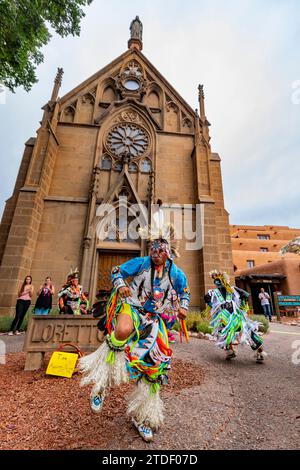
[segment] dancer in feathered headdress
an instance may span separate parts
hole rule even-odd
[[[60,313],[64,314],[79,315],[81,314],[80,307],[81,301],[87,302],[87,299],[83,292],[82,286],[79,283],[79,273],[78,268],[73,269],[72,266],[68,275],[66,283],[64,285],[58,293],[59,305]]]
[[[231,285],[229,276],[224,272],[213,270],[210,274],[215,284],[216,288],[208,291],[204,298],[206,302],[211,309],[211,327],[214,329],[212,334],[215,339],[218,346],[226,351],[226,359],[231,359],[237,356],[232,344],[248,344],[252,349],[256,351],[256,358],[257,362],[262,362],[266,354],[262,348],[263,341],[257,333],[260,324],[251,320],[247,317],[249,294],[243,290]]]
[[[165,224],[162,215],[158,212],[154,218],[154,224],[151,226],[147,226],[139,230],[140,236],[148,242],[148,244],[154,246],[154,241],[156,241],[156,245],[162,241],[166,242],[165,248],[169,259],[172,261],[176,258],[180,258],[179,251],[179,240],[176,239],[174,226],[171,224]],[[170,343],[175,343],[175,337],[172,331],[172,329],[177,320],[177,309],[173,304],[172,307],[167,308],[161,313],[161,317],[163,320],[167,329],[168,339]]]
[[[153,433],[163,422],[163,404],[159,394],[160,386],[167,382],[168,372],[170,368],[172,351],[169,346],[167,331],[162,318],[163,313],[174,311],[182,322],[186,316],[189,302],[189,291],[185,275],[173,262],[174,245],[168,239],[172,232],[171,227],[161,225],[152,229],[143,229],[140,233],[150,241],[150,256],[132,259],[112,269],[112,277],[113,291],[107,306],[106,322],[103,327],[108,333],[104,342],[97,351],[80,359],[80,366],[83,373],[82,385],[93,384],[90,400],[91,407],[94,412],[101,412],[106,389],[112,385],[118,385],[131,379],[136,383],[137,387],[129,399],[128,412],[141,437],[146,441],[152,441]]]

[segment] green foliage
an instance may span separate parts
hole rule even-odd
[[[13,318],[11,317],[5,316],[1,316],[0,319],[0,332],[7,332],[11,329],[10,328]]]
[[[37,65],[44,61],[44,54],[39,50],[51,40],[50,26],[58,34],[63,37],[70,34],[79,36],[80,32],[80,21],[85,15],[81,7],[83,7],[91,4],[93,0],[0,0],[0,16],[1,20],[0,37],[0,81],[14,93],[16,87],[23,86],[26,91],[30,90],[33,84],[37,82],[35,71]]]
[[[211,334],[212,330],[209,324],[210,322],[210,309],[206,309],[202,311],[189,312],[186,319],[186,323],[188,331],[201,332],[205,334],[207,333]],[[269,322],[264,315],[251,315],[247,316],[253,321],[257,321],[261,323],[259,330],[264,333],[267,333],[269,328]],[[176,331],[180,331],[180,325],[178,321],[173,327]]]
[[[207,320],[202,320],[201,322],[200,320],[196,327],[197,328],[197,332],[201,332],[205,334],[207,333],[211,334],[212,332],[212,328],[209,324],[209,321]]]
[[[263,315],[259,315],[253,314],[254,315],[249,315],[248,318],[254,321],[257,321],[261,323],[263,325],[260,325],[259,330],[260,331],[264,333],[267,333],[269,329],[269,322],[267,318]]]
[[[0,316],[0,332],[6,332],[10,331],[11,324],[13,320],[14,316]],[[27,313],[23,321],[21,326],[20,331],[26,331],[27,329],[30,318],[34,315],[33,310],[34,307],[31,307]],[[49,314],[50,315],[59,315],[59,310],[56,308],[52,308]]]
[[[209,310],[205,310],[200,312],[199,311],[191,312],[188,313],[186,320],[187,329],[190,331],[207,333],[211,333],[212,329],[209,325],[210,319]],[[180,323],[178,322],[177,321],[173,328],[177,331],[181,330],[180,329]]]
[[[0,332],[6,332],[10,331],[11,324],[13,320],[14,317],[6,316],[1,316],[0,319]],[[30,308],[25,317],[20,328],[20,331],[26,331],[28,326],[29,320],[33,313],[32,312],[32,308]]]

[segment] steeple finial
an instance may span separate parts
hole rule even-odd
[[[201,84],[199,84],[198,87],[199,97],[199,101],[201,97],[202,98],[204,99],[205,98],[204,93],[204,86]]]
[[[143,46],[142,40],[143,26],[141,21],[137,15],[134,20],[133,19],[130,25],[130,38],[128,42],[128,48],[130,49],[135,48],[141,51]]]
[[[205,113],[204,96],[204,89],[203,85],[199,84],[198,87],[198,99],[199,103],[200,117],[202,120],[203,122],[206,118]]]
[[[63,68],[58,68],[57,71],[56,78],[55,76],[54,84],[52,92],[51,101],[56,101],[57,99],[60,86],[61,86],[63,73],[64,73]]]

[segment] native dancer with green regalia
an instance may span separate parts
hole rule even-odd
[[[154,431],[163,423],[163,404],[159,393],[161,385],[167,383],[171,360],[172,351],[169,346],[167,329],[161,315],[165,313],[176,314],[181,323],[184,334],[188,338],[184,320],[188,309],[190,295],[185,274],[175,264],[173,260],[172,245],[166,235],[160,232],[159,235],[150,234],[150,256],[132,259],[112,269],[112,278],[113,290],[107,305],[105,320],[101,328],[107,332],[105,342],[93,353],[80,359],[80,367],[83,374],[81,385],[93,384],[90,400],[91,409],[95,412],[101,412],[105,395],[108,388],[132,380],[137,385],[129,400],[128,413],[140,435],[147,442],[152,440]]]
[[[229,277],[226,273],[214,270],[210,274],[217,288],[208,291],[204,298],[210,309],[211,317],[210,325],[213,329],[212,335],[216,341],[217,346],[218,346],[226,351],[226,359],[229,360],[237,356],[233,346],[235,344],[246,344],[256,351],[256,361],[259,363],[263,362],[266,354],[263,350],[263,342],[258,333],[259,323],[249,319],[247,313],[249,309],[248,304],[248,299],[249,295],[246,291],[230,285]]]

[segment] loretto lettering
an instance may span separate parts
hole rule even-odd
[[[70,316],[66,315],[49,316],[40,315],[34,315],[30,320],[25,340],[24,349],[27,353],[26,357],[25,370],[32,370],[39,369],[42,365],[45,352],[57,350],[58,346],[67,343],[71,343],[77,346],[83,351],[93,351],[100,345],[103,340],[102,334],[97,327],[97,320],[90,315],[81,316],[79,315]]]

